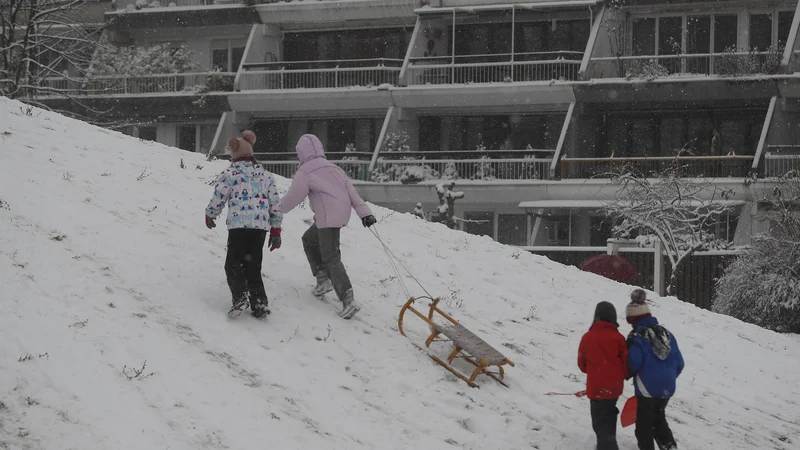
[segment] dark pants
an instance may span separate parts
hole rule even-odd
[[[635,432],[640,450],[655,450],[654,440],[658,444],[658,448],[668,448],[675,445],[675,440],[666,420],[665,413],[669,398],[651,398],[639,396],[636,401],[638,401]]]
[[[616,428],[617,418],[619,411],[616,405],[618,400],[617,398],[608,400],[590,400],[590,406],[592,422],[592,426],[597,438],[597,450],[619,450],[616,438]]]
[[[325,228],[319,229],[313,224],[304,234],[302,238],[304,250],[313,273],[316,277],[322,270],[327,274],[339,299],[342,300],[347,292],[353,288],[341,258],[340,243],[340,228]]]
[[[263,248],[267,234],[265,230],[251,229],[231,229],[228,234],[227,253],[225,269],[234,304],[243,299],[249,299],[252,309],[259,303],[267,304],[268,300],[261,275]]]

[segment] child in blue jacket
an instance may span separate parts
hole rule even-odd
[[[654,441],[660,450],[677,450],[677,445],[665,417],[665,410],[670,399],[675,393],[677,379],[684,367],[684,361],[675,337],[652,316],[646,301],[646,291],[637,288],[631,294],[631,302],[626,309],[627,322],[634,327],[627,339],[629,377],[633,378],[638,403],[635,432],[640,450],[655,450]]]

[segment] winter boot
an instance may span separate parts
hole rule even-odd
[[[252,308],[252,315],[257,318],[260,318],[270,314],[271,312],[268,307],[268,304],[265,300],[256,304],[254,308]]]
[[[345,294],[342,300],[343,305],[343,309],[339,314],[339,316],[345,319],[350,319],[360,310],[360,306],[355,301],[352,289],[349,289]]]
[[[232,306],[228,313],[229,315],[233,316],[237,316],[240,314],[250,306],[250,301],[246,295],[236,299],[235,297],[232,301]]]
[[[330,279],[325,271],[321,271],[316,274],[317,283],[312,292],[316,297],[320,297],[332,291],[333,287],[332,283]]]

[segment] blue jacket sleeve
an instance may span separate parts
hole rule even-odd
[[[685,363],[681,352],[678,346],[677,340],[672,335],[673,345],[676,352],[677,364],[677,375],[680,376],[684,368]]]
[[[641,338],[635,337],[628,349],[628,357],[627,362],[629,374],[631,377],[636,375],[643,369],[644,355],[643,348],[641,342]]]
[[[205,212],[206,216],[215,219],[220,215],[230,197],[232,188],[228,175],[227,170],[218,175],[213,196],[208,205]]]

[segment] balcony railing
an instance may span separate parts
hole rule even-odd
[[[395,160],[380,158],[372,171],[368,170],[371,162],[351,155],[349,160],[341,157],[342,153],[328,154],[331,161],[339,166],[354,180],[378,182],[399,182],[408,184],[430,180],[480,180],[484,181],[499,180],[544,180],[549,178],[550,159],[517,158],[513,159],[467,159],[445,160],[409,159]],[[256,156],[272,173],[289,178],[293,177],[298,167],[298,160],[275,160],[276,156],[272,154],[257,154]]]
[[[312,89],[360,87],[377,87],[383,85],[397,85],[399,75],[403,61],[396,59],[385,59],[325,61],[306,61],[245,64],[244,71],[240,75],[238,90],[242,91],[255,90]]]
[[[115,0],[111,7],[118,11],[136,11],[160,8],[193,7],[220,5],[243,5],[243,0]]]
[[[363,181],[369,181],[369,169],[370,161],[354,160],[332,160],[330,161],[342,168],[348,175],[351,179]],[[300,161],[294,160],[279,161],[269,160],[264,160],[259,157],[260,163],[269,171],[284,178],[291,178],[295,175]]]
[[[408,85],[441,84],[502,83],[547,81],[558,80],[573,81],[578,79],[578,74],[581,62],[582,52],[561,52],[485,55],[471,55],[451,57],[429,57],[412,59],[408,67]]]
[[[612,178],[621,173],[631,172],[650,177],[655,177],[669,169],[674,169],[677,176],[682,177],[706,177],[710,178],[743,177],[747,176],[754,160],[754,156],[739,156],[734,155],[717,157],[690,156],[682,157],[634,157],[588,158],[569,158],[565,157],[561,159],[561,179],[568,179]]]
[[[783,176],[790,172],[794,171],[800,174],[800,154],[777,154],[770,152],[765,153],[764,166],[764,176],[767,178],[778,178]]]
[[[767,75],[776,74],[780,69],[782,54],[778,52],[741,52],[735,53],[727,53],[632,56],[606,57],[592,58],[591,63],[592,68],[591,72],[595,78],[629,78],[652,79],[669,76],[726,76]]]
[[[199,73],[165,74],[141,76],[99,76],[82,79],[73,79],[61,77],[54,77],[43,79],[40,84],[43,88],[36,94],[43,97],[94,97],[139,95],[180,94],[194,95],[209,92],[223,92],[232,91],[235,73],[211,72]]]
[[[544,180],[549,179],[549,169],[552,159],[521,158],[511,159],[492,159],[486,158],[476,159],[435,160],[417,159],[387,160],[380,157],[371,176],[371,181],[382,182],[393,182],[410,183],[429,180],[479,180],[483,181],[502,180]]]

